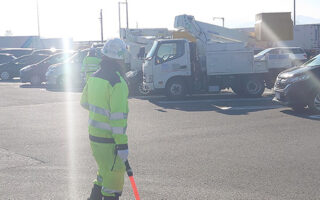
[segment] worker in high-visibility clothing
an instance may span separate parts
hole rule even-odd
[[[81,100],[81,105],[89,111],[89,136],[92,152],[98,166],[97,178],[94,182],[94,184],[89,200],[101,199],[108,200],[118,200],[122,192],[124,183],[125,163],[128,157],[128,140],[126,135],[128,111],[128,88],[124,78],[120,75],[121,67],[124,64],[123,59],[126,49],[126,45],[122,40],[115,38],[107,41],[101,51],[102,55],[101,68],[89,78],[84,88]]]
[[[88,53],[88,54],[84,59],[82,65],[81,71],[86,81],[87,81],[90,76],[101,67],[100,66],[101,59],[97,57],[96,50],[93,48],[91,48]]]

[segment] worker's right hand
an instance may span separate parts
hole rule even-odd
[[[128,149],[128,145],[126,144],[122,144],[120,145],[116,145],[115,149],[116,151],[116,153],[121,159],[124,163],[128,160],[128,156],[129,152]]]

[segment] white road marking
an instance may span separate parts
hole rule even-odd
[[[173,101],[167,100],[169,101],[158,101],[158,103],[163,104],[175,104],[192,103],[207,103],[224,102],[236,102],[253,101],[259,101],[268,100],[272,100],[272,97],[266,97],[262,98],[241,98],[223,99],[213,99],[195,100],[189,100]]]
[[[222,110],[255,110],[270,109],[274,109],[281,108],[284,106],[278,105],[273,105],[271,106],[247,106],[231,107],[225,107],[215,106],[218,108]]]
[[[309,118],[316,119],[320,119],[320,115],[313,115],[309,116]]]

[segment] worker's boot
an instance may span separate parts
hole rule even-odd
[[[102,200],[102,196],[101,191],[102,187],[95,184],[94,185],[91,192],[90,197],[88,200]]]
[[[114,196],[116,197],[104,196],[103,195],[103,200],[119,200],[119,195]]]

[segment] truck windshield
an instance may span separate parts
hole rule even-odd
[[[156,48],[157,48],[158,44],[158,43],[156,40],[153,44],[152,48],[151,48],[146,57],[146,60],[148,60],[152,59],[153,55],[154,56]]]

